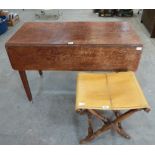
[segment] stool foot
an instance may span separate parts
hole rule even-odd
[[[131,138],[129,134],[126,133],[126,132],[122,127],[120,123],[118,124],[120,125],[113,125],[114,130],[121,136],[127,139],[130,139]]]
[[[81,140],[80,139],[80,144],[84,144],[90,141],[89,139],[91,138],[94,133],[93,128],[92,119],[92,115],[87,109],[86,114],[87,112],[88,122],[88,136],[85,138]]]
[[[85,139],[80,140],[80,144],[85,144],[91,141],[90,137],[88,136],[84,138]]]
[[[129,134],[126,133],[126,132],[123,128],[120,122],[119,122],[115,124],[114,123],[113,127],[116,131],[118,134],[127,139],[130,139],[131,138]],[[121,115],[120,111],[113,111],[113,113],[115,114],[116,120],[120,115],[121,117]]]

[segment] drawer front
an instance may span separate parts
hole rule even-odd
[[[18,70],[39,70],[37,69],[46,70],[73,70],[77,71],[84,70],[89,71],[98,70],[130,70],[135,71],[137,68],[139,63],[141,52],[142,51],[136,50],[136,47],[129,48],[121,47],[103,47],[85,46],[81,47],[75,46],[57,46],[53,47],[7,47],[7,50],[10,61],[13,68],[13,69]]]

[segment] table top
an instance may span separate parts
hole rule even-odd
[[[65,45],[71,44],[78,45],[92,45],[113,46],[142,46],[141,42],[138,36],[134,30],[132,28],[128,22],[55,22],[51,23],[43,22],[27,22],[12,36],[6,44],[6,46],[44,46]]]

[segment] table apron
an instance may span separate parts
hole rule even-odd
[[[92,47],[86,46],[87,47],[79,46],[74,46],[76,47],[68,46],[44,47],[34,47],[14,46],[10,46],[8,47],[7,48],[7,52],[13,69],[18,70],[66,70],[70,71],[91,70],[126,70],[130,70],[134,71],[137,69],[139,62],[141,54],[141,51],[137,51],[135,47],[100,47],[90,46]]]

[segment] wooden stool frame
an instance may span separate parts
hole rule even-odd
[[[122,115],[119,110],[113,111],[113,112],[116,118],[113,120],[110,119],[103,114],[102,115],[99,111],[90,109],[81,110],[77,110],[78,113],[83,114],[87,114],[88,118],[88,134],[84,139],[80,140],[80,144],[84,144],[89,142],[93,140],[97,137],[101,135],[103,133],[107,131],[107,130],[114,129],[118,134],[127,139],[130,139],[130,136],[126,133],[121,124],[121,120],[122,121],[126,119],[130,116],[136,112],[143,110],[147,112],[151,111],[150,110],[149,108],[145,108],[143,109],[136,109],[128,110],[126,113],[125,111]],[[103,126],[97,130],[95,131],[93,130],[92,119],[93,116],[98,119],[102,121],[103,122]]]

